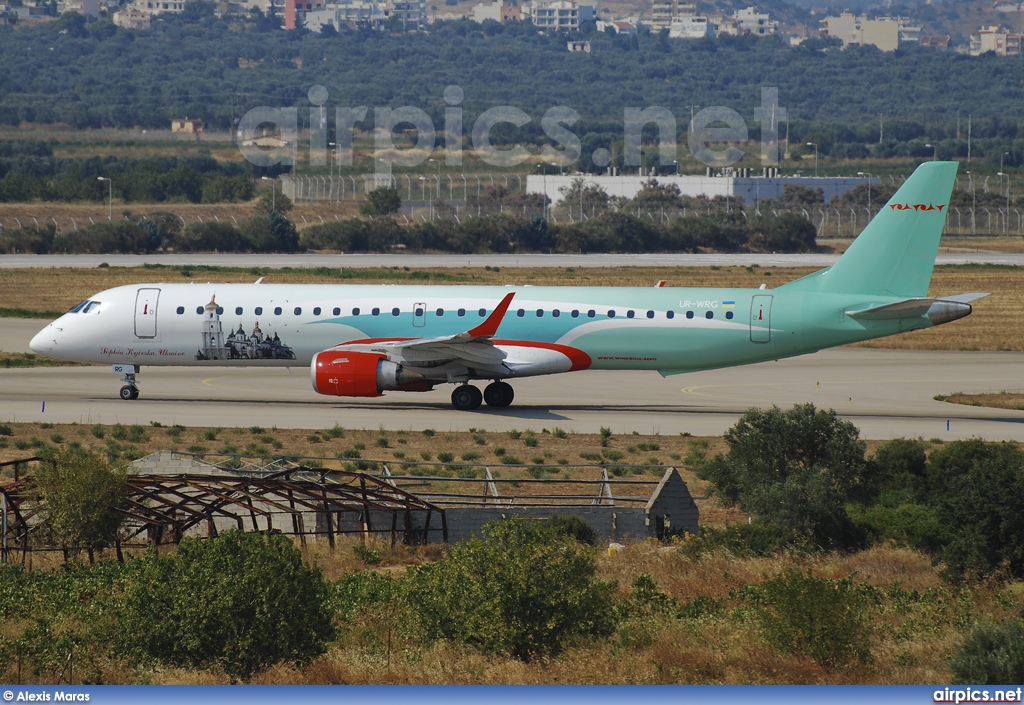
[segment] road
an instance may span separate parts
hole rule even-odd
[[[758,265],[764,267],[827,267],[839,259],[837,254],[637,254],[552,255],[532,254],[500,255],[362,254],[299,254],[291,255],[203,254],[107,255],[5,255],[0,258],[0,269],[94,267],[104,262],[112,266],[131,267],[153,264],[172,266],[192,266],[207,265],[228,267],[307,268],[319,267],[350,268],[406,267],[415,268],[495,267],[510,268],[539,267],[694,267]],[[935,260],[940,265],[977,264],[1024,265],[1024,255],[992,252],[940,253]]]

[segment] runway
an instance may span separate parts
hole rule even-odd
[[[508,409],[457,412],[449,405],[450,385],[428,393],[390,393],[377,399],[342,399],[319,396],[311,389],[308,370],[144,368],[139,377],[142,397],[134,402],[117,399],[118,379],[107,367],[43,368],[0,370],[0,421],[35,421],[91,423],[179,423],[190,426],[251,426],[310,428],[342,427],[464,431],[472,427],[495,431],[554,428],[594,434],[605,426],[617,433],[721,435],[751,406],[788,408],[796,403],[811,402],[821,408],[833,408],[860,428],[863,438],[921,437],[947,440],[980,437],[991,440],[1024,441],[1024,412],[955,405],[933,400],[934,395],[955,392],[995,392],[1016,386],[1024,376],[1024,353],[914,352],[847,348],[827,351],[791,360],[664,378],[652,372],[613,372],[589,371],[514,381],[516,400]]]

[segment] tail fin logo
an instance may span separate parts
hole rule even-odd
[[[898,203],[894,204],[889,204],[890,209],[896,211],[930,211],[937,210],[941,212],[943,209],[947,207],[947,204],[935,205],[930,203],[928,204],[921,204]]]

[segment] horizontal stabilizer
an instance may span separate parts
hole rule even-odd
[[[891,320],[916,318],[926,314],[935,325],[958,319],[970,314],[972,308],[969,304],[973,301],[988,295],[987,293],[966,293],[964,294],[932,298],[911,298],[896,302],[863,309],[845,311],[846,315],[859,320]]]
[[[935,300],[934,298],[912,298],[901,301],[860,310],[852,310],[846,311],[846,315],[856,319],[869,320],[891,320],[905,318],[914,318],[925,314]]]

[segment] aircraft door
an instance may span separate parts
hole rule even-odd
[[[426,303],[415,303],[413,310],[413,325],[416,327],[425,327]]]
[[[750,328],[750,340],[754,343],[769,343],[771,339],[771,331],[770,327],[771,311],[773,296],[769,295],[754,295],[752,298]]]
[[[155,339],[157,335],[157,309],[160,289],[154,288],[140,288],[137,293],[134,323],[135,337],[142,339]]]

